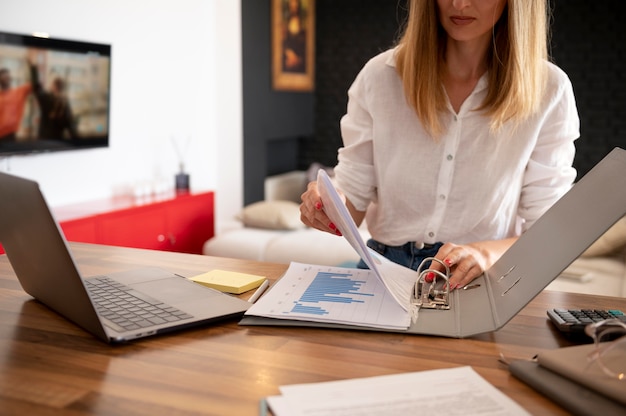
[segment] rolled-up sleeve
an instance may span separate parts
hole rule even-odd
[[[541,215],[570,189],[576,177],[576,171],[572,166],[575,153],[574,141],[579,137],[580,124],[572,86],[566,74],[554,67],[550,67],[552,71],[557,71],[560,76],[553,78],[559,80],[559,86],[553,89],[549,88],[548,91],[554,91],[550,97],[545,97],[550,101],[540,116],[542,120],[536,145],[529,159],[523,179],[522,188],[518,213],[524,222],[522,227],[523,231],[527,230]]]
[[[376,178],[374,166],[372,135],[372,119],[367,109],[365,90],[365,77],[362,72],[355,80],[348,92],[348,106],[346,115],[342,117],[340,125],[344,146],[338,151],[338,164],[335,168],[336,182],[338,186],[358,211],[365,211],[371,201],[376,200]]]

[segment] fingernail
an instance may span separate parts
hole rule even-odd
[[[330,229],[335,230],[337,229],[334,223],[330,222],[332,223],[328,223],[330,224],[328,225]]]
[[[321,201],[320,203],[319,201],[315,203],[315,209],[320,210],[322,207]]]
[[[435,277],[435,274],[432,272],[430,272],[426,274],[425,278],[425,282],[430,283],[432,283]]]
[[[446,258],[445,260],[444,258],[444,263],[449,266],[450,264],[451,266],[452,262],[450,259]]]

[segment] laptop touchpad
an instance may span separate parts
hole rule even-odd
[[[173,278],[163,279],[133,284],[129,285],[134,289],[142,292],[148,295],[171,304],[174,302],[179,302],[183,303],[195,300],[205,300],[211,297],[222,295],[221,292],[205,287],[181,277],[171,277]]]

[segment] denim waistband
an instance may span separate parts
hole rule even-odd
[[[375,250],[378,248],[382,250],[386,248],[396,250],[405,251],[413,254],[416,250],[422,250],[429,251],[436,247],[437,249],[444,244],[439,242],[433,244],[418,242],[408,242],[399,246],[395,246],[387,245],[371,238],[368,242],[368,246],[371,244],[378,247],[369,246]]]
[[[367,246],[394,262],[401,264],[414,270],[416,270],[420,264],[425,258],[434,257],[443,243],[439,242],[432,244],[424,244],[413,242],[408,242],[399,246],[392,246],[384,244],[373,239],[369,239],[367,242]],[[365,264],[361,261],[358,267],[366,268]]]

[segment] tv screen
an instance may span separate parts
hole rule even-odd
[[[4,155],[101,147],[106,147],[109,143],[111,49],[110,45],[0,32],[0,158]]]

